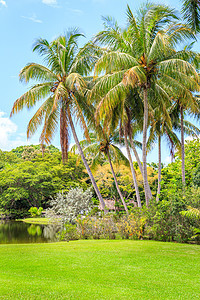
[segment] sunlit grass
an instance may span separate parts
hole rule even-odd
[[[33,224],[42,225],[55,224],[56,221],[52,222],[49,218],[27,218],[25,219],[21,219],[18,221],[23,221],[24,223]]]
[[[170,243],[165,243],[149,241],[125,241],[121,240],[113,241],[102,240],[98,241],[82,241],[78,241],[49,244],[7,245],[0,245],[0,299],[200,299],[200,247],[196,245],[190,245]]]

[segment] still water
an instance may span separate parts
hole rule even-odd
[[[1,221],[0,219],[0,244],[29,243],[44,243],[53,242],[57,241],[56,234],[58,230],[57,226],[51,225],[44,225],[28,224],[18,221]]]

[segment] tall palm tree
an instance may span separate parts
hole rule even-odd
[[[195,125],[188,121],[183,119],[180,107],[179,107],[173,103],[168,109],[170,115],[170,119],[166,118],[163,112],[158,106],[155,110],[151,110],[149,117],[150,119],[150,133],[147,145],[150,150],[152,143],[153,145],[157,138],[158,141],[158,186],[156,199],[158,202],[161,189],[161,142],[162,136],[165,136],[171,148],[175,149],[181,154],[182,160],[182,180],[184,184],[185,174],[184,151],[183,152],[184,146],[184,133],[191,136],[197,137],[200,133],[200,131]],[[181,132],[181,142],[179,139],[176,132]]]
[[[184,19],[185,19],[188,24],[195,32],[199,32],[200,30],[200,1],[198,0],[182,0],[182,11]]]
[[[181,94],[180,93],[179,98],[174,99],[174,103],[171,110],[171,116],[173,123],[173,125],[174,129],[180,131],[181,135],[181,150],[182,172],[182,184],[185,185],[185,145],[184,147],[185,142],[184,133],[188,134],[189,135],[197,137],[200,133],[200,129],[190,122],[186,120],[184,120],[184,112],[187,111],[190,115],[197,116],[199,119],[200,113],[199,98],[192,94],[192,92],[188,91],[188,93],[181,96]]]
[[[106,127],[109,128],[113,135],[113,140],[118,142],[122,144],[122,139],[125,145],[131,171],[135,189],[138,207],[141,207],[141,202],[138,184],[137,182],[136,173],[134,167],[130,149],[132,148],[137,160],[139,167],[141,164],[135,145],[140,145],[142,144],[136,141],[133,141],[133,136],[141,129],[135,120],[133,128],[132,124],[133,116],[140,120],[140,116],[139,111],[137,114],[133,113],[133,106],[128,96],[121,99],[120,103],[113,107],[109,114],[105,114],[104,119],[104,124],[106,124]],[[97,121],[99,123],[99,117],[96,113]],[[117,129],[119,131],[116,136]],[[136,104],[137,100],[133,103]],[[142,165],[140,169],[142,169]],[[150,187],[149,190],[150,192]]]
[[[128,154],[129,164],[130,166],[133,179],[136,192],[136,196],[138,207],[142,207],[141,202],[139,191],[138,185],[136,177],[136,173],[134,167],[133,168],[133,163],[131,154],[128,142],[128,130],[127,125],[124,125],[124,139],[126,148],[127,156]]]
[[[108,160],[114,180],[116,188],[126,212],[128,215],[128,209],[126,203],[122,194],[120,190],[116,175],[114,169],[112,162],[113,161],[115,161],[118,165],[118,163],[122,163],[128,166],[128,162],[126,158],[118,147],[112,143],[112,138],[108,131],[103,130],[99,124],[98,129],[98,133],[96,130],[96,133],[91,135],[91,143],[90,143],[86,140],[82,141],[81,143],[83,146],[83,151],[86,157],[89,156],[91,159],[91,163],[90,167],[92,170],[96,170],[96,169],[104,157]],[[72,147],[72,151],[76,151],[76,147]]]
[[[165,87],[172,83],[177,92],[185,88],[178,84],[182,75],[190,79],[193,75],[193,80],[198,81],[198,75],[194,67],[188,62],[189,52],[185,51],[187,55],[180,57],[180,53],[175,51],[175,46],[183,39],[190,38],[194,36],[189,28],[182,24],[174,23],[178,18],[174,10],[162,5],[155,5],[149,4],[140,10],[136,18],[134,16],[130,8],[127,9],[128,21],[128,27],[123,30],[109,18],[107,19],[106,28],[96,36],[95,41],[106,46],[108,51],[104,53],[95,65],[95,75],[104,74],[94,88],[95,94],[100,94],[102,98],[99,104],[98,111],[102,114],[109,114],[112,108],[126,96],[130,86],[139,88],[144,107],[143,136],[143,147],[142,151],[143,161],[143,174],[146,204],[148,207],[150,197],[148,192],[147,163],[146,159],[147,149],[146,145],[147,141],[148,115],[149,103],[156,100],[161,106],[165,101],[169,101],[170,95]]]
[[[85,136],[89,141],[89,136],[82,108],[86,107],[86,99],[84,96],[86,89],[86,83],[83,77],[90,71],[89,65],[92,61],[92,57],[87,56],[83,49],[79,51],[77,42],[79,37],[83,35],[76,29],[74,29],[59,37],[51,43],[44,39],[38,39],[35,44],[33,50],[38,52],[44,59],[46,66],[35,63],[30,63],[22,69],[19,76],[21,81],[29,82],[31,80],[39,80],[41,83],[34,84],[32,88],[15,101],[11,112],[11,116],[20,111],[25,107],[30,108],[36,105],[40,99],[45,99],[43,103],[34,115],[28,124],[27,133],[28,137],[32,136],[40,125],[44,122],[40,139],[41,144],[50,143],[59,123],[60,123],[60,139],[63,162],[67,161],[67,154],[69,143],[69,129],[71,128],[72,133],[85,166],[101,204],[104,209],[105,204],[80,146],[78,138],[76,133],[72,116],[77,119],[83,128]]]
[[[159,197],[161,189],[161,171],[162,167],[161,152],[161,140],[162,136],[165,136],[169,145],[175,149],[179,150],[180,152],[181,144],[179,140],[171,125],[171,119],[170,119],[160,110],[160,106],[155,109],[151,111],[149,115],[150,123],[150,132],[149,137],[147,143],[147,148],[151,150],[151,145],[155,143],[156,139],[158,142],[158,185],[156,199],[157,203],[159,201]]]

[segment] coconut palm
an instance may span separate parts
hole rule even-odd
[[[196,32],[199,32],[200,30],[200,1],[198,0],[183,0],[182,3],[182,10],[183,16],[186,21],[192,29],[193,30]]]
[[[183,148],[184,150],[184,133],[191,136],[197,137],[200,131],[195,125],[188,121],[183,119],[180,107],[178,107],[177,103],[172,105],[168,109],[170,115],[170,119],[165,118],[165,116],[159,107],[151,111],[149,116],[150,120],[150,133],[148,141],[148,148],[151,148],[151,144],[155,144],[156,138],[158,141],[158,184],[157,195],[156,199],[158,202],[161,188],[161,141],[162,136],[166,136],[165,137],[171,149],[175,149],[181,154],[182,160],[182,179],[184,184],[185,174],[184,153]],[[179,139],[176,132],[181,132],[181,142]],[[181,121],[180,119],[181,116]],[[183,147],[182,145],[183,142]]]
[[[158,185],[156,199],[157,203],[159,201],[159,197],[161,189],[161,171],[162,167],[161,152],[161,140],[162,136],[165,136],[169,145],[170,145],[170,148],[176,149],[180,151],[181,147],[181,144],[178,138],[171,125],[171,121],[169,118],[165,118],[165,116],[158,106],[156,109],[152,110],[151,111],[149,115],[150,123],[150,132],[149,137],[147,143],[147,147],[150,151],[152,144],[153,146],[157,139],[158,143]]]
[[[138,162],[140,169],[141,173],[142,168],[140,160],[136,149],[136,145],[141,148],[141,144],[137,141],[133,140],[133,138],[140,129],[139,124],[141,119],[139,113],[133,113],[135,107],[138,107],[142,105],[140,99],[135,99],[135,101],[130,102],[129,96],[132,95],[132,89],[130,89],[130,93],[126,97],[122,98],[120,103],[110,111],[109,115],[105,115],[104,119],[104,123],[108,129],[112,132],[113,140],[121,145],[125,145],[131,171],[133,179],[138,207],[141,207],[141,202],[139,190],[137,180],[130,149],[132,148]],[[99,117],[96,113],[97,123],[99,122]],[[135,98],[138,96],[136,93]],[[135,118],[134,122],[131,121]],[[150,192],[150,187],[149,190]]]
[[[126,212],[128,215],[128,209],[126,203],[122,194],[120,190],[116,175],[114,169],[112,161],[113,161],[117,164],[122,163],[126,165],[129,165],[127,158],[123,155],[122,151],[115,145],[114,145],[112,141],[112,137],[109,133],[109,129],[105,131],[105,127],[104,130],[100,125],[95,129],[98,129],[95,134],[90,134],[90,138],[91,142],[90,144],[87,140],[82,141],[80,145],[83,145],[83,152],[85,156],[90,158],[91,160],[90,168],[95,171],[100,163],[101,163],[104,158],[105,161],[105,157],[108,160],[114,180],[116,188]],[[72,151],[76,151],[76,147],[72,147]]]
[[[127,9],[128,21],[128,27],[123,30],[108,17],[105,30],[99,33],[96,37],[95,41],[107,46],[108,51],[104,53],[95,65],[95,75],[102,74],[101,78],[96,84],[93,90],[94,95],[100,94],[101,98],[98,108],[98,112],[102,115],[108,114],[124,96],[125,98],[130,86],[137,87],[143,100],[144,109],[143,128],[143,147],[142,151],[143,161],[143,174],[146,203],[148,207],[150,197],[148,193],[147,164],[146,157],[147,151],[146,142],[147,144],[148,111],[150,102],[156,101],[162,106],[164,102],[170,99],[166,86],[172,84],[177,93],[185,88],[179,84],[181,76],[186,77],[188,81],[193,75],[192,81],[199,81],[198,75],[194,67],[189,63],[189,59],[191,52],[185,50],[185,56],[175,51],[176,45],[184,39],[193,37],[194,35],[186,25],[175,23],[177,16],[174,10],[162,5],[155,5],[149,4],[140,10],[136,18],[135,18],[130,8]]]
[[[194,95],[190,92],[188,90],[188,95],[184,94],[184,96],[179,95],[179,98],[175,99],[174,98],[174,103],[171,109],[171,116],[173,124],[174,129],[179,131],[181,134],[181,150],[182,172],[182,182],[184,186],[185,184],[185,149],[184,144],[185,142],[184,133],[196,137],[200,134],[200,129],[190,122],[186,120],[184,120],[184,112],[186,112],[187,111],[190,115],[197,116],[199,119],[200,113],[199,98]]]
[[[30,108],[36,105],[42,98],[44,101],[32,118],[28,124],[27,133],[28,138],[32,136],[39,126],[43,124],[42,132],[40,136],[40,140],[41,144],[50,144],[59,123],[60,127],[60,139],[63,162],[67,161],[67,153],[69,145],[69,129],[71,129],[80,154],[102,206],[104,208],[105,204],[80,146],[77,135],[75,130],[73,118],[79,121],[86,137],[89,141],[89,135],[83,113],[83,108],[86,107],[86,99],[84,96],[86,88],[86,83],[83,76],[87,74],[93,58],[84,52],[84,48],[79,51],[77,42],[79,37],[83,35],[76,29],[74,29],[59,37],[51,43],[44,39],[38,39],[35,44],[33,50],[38,52],[42,56],[44,56],[45,65],[34,63],[30,63],[22,69],[19,76],[21,81],[28,82],[31,80],[38,80],[41,82],[32,86],[28,91],[15,101],[11,112],[11,116],[20,111],[25,107]]]

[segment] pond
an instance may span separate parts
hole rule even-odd
[[[57,241],[56,234],[58,230],[57,226],[51,225],[45,225],[29,224],[19,221],[1,221],[0,219],[0,244],[4,244],[35,243],[44,243],[53,242]]]

